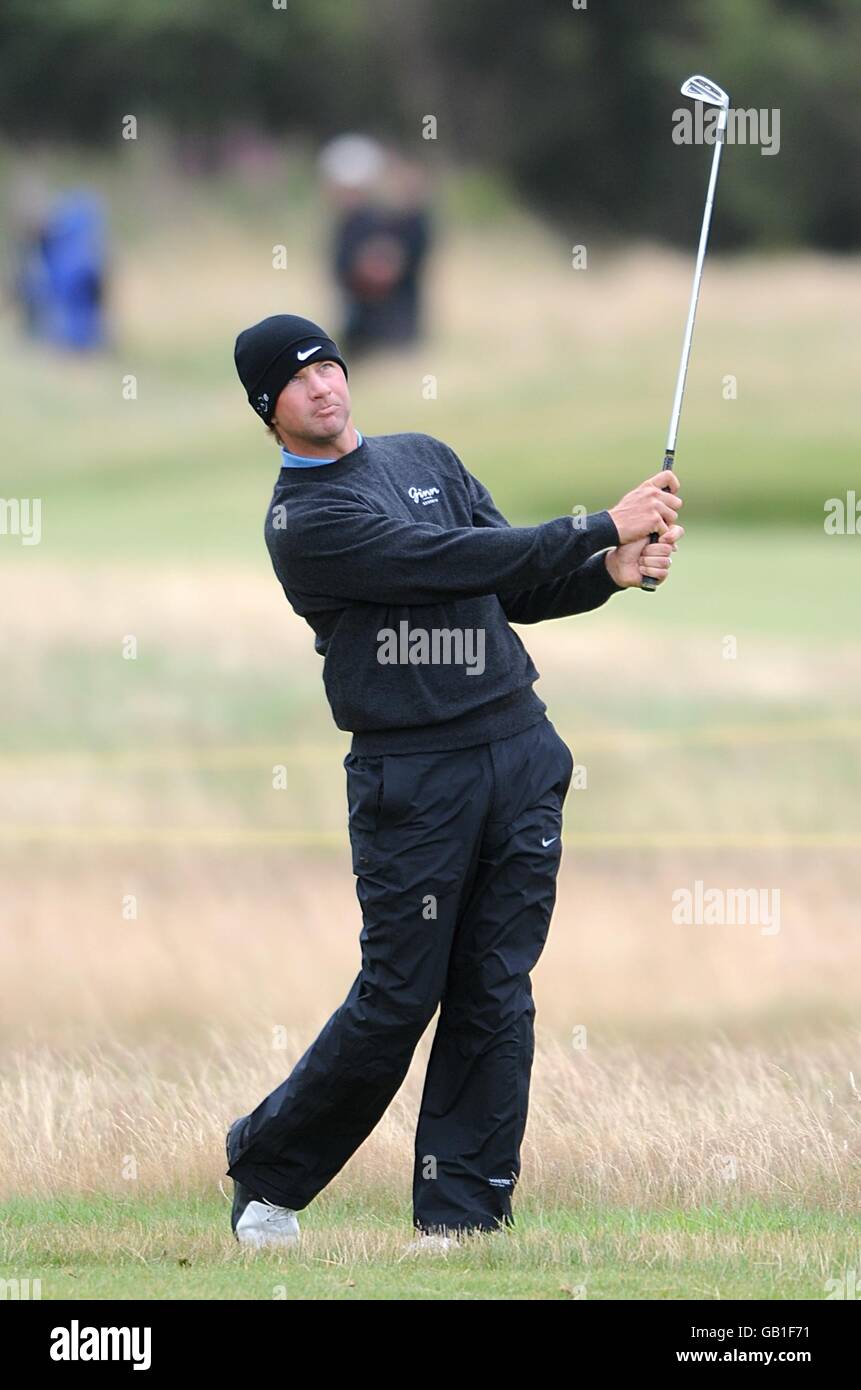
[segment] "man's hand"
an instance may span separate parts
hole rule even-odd
[[[653,577],[659,585],[667,578],[672,560],[672,552],[676,550],[678,541],[684,533],[684,527],[675,523],[665,531],[658,542],[650,543],[646,540],[638,540],[627,543],[607,552],[605,556],[605,565],[613,581],[621,587],[639,587],[643,577],[647,575]]]
[[[682,499],[676,495],[679,489],[679,480],[672,470],[664,470],[649,478],[633,490],[625,495],[615,507],[608,509],[620,536],[620,545],[643,539],[655,532],[660,536],[675,522],[677,514],[682,505]]]

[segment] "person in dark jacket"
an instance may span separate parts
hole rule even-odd
[[[532,687],[539,674],[511,622],[532,623],[593,610],[649,575],[664,583],[680,536],[678,480],[669,470],[648,478],[611,508],[527,527],[512,527],[449,445],[423,432],[364,437],[353,424],[346,363],[325,330],[298,315],[273,315],[238,335],[234,360],[250,403],[280,443],[281,467],[266,517],[265,534],[275,573],[291,606],[311,625],[335,724],[353,734],[346,766],[352,865],[362,912],[361,967],[346,998],[281,1085],[227,1131],[228,1175],[234,1179],[233,1231],[242,1244],[288,1244],[298,1239],[298,1216],[370,1134],[403,1082],[415,1049],[436,1010],[440,1009],[414,1139],[413,1212],[416,1246],[513,1224],[512,1195],[520,1174],[534,1044],[534,1007],[529,976],[544,947],[554,903],[561,852],[562,812],[574,761]]]
[[[340,336],[348,353],[355,357],[371,349],[412,344],[421,336],[421,275],[431,238],[429,213],[425,208],[389,209],[368,205],[348,210],[338,224],[334,252],[335,277],[342,291],[345,307],[345,321]]]

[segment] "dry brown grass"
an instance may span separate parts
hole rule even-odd
[[[18,850],[13,871],[7,858],[0,968],[4,983],[3,1033],[12,1042],[32,1030],[38,1038],[90,1031],[95,1038],[125,1036],[136,1045],[155,1027],[186,1037],[219,1021],[264,1040],[276,1024],[312,1033],[344,997],[359,966],[360,917],[345,838],[341,851],[300,854],[293,850],[136,847],[54,848],[49,870],[39,849]],[[809,856],[760,855],[754,876],[745,855],[696,852],[577,851],[566,847],[549,941],[533,976],[540,1023],[550,1034],[567,1038],[579,1024],[595,1035],[703,1034],[711,1030],[810,1026],[857,1015],[861,951],[851,899],[853,871],[836,853],[827,882]],[[671,920],[673,891],[699,877],[708,885],[780,884],[781,930],[769,936],[756,925],[677,925]],[[137,920],[123,918],[123,897],[137,895]]]
[[[683,1046],[643,1054],[633,1046],[570,1049],[542,1034],[533,1081],[521,1191],[549,1205],[574,1208],[597,1203],[659,1209],[754,1199],[815,1204],[851,1213],[861,1197],[861,1098],[851,1070],[859,1042],[857,1028],[815,1045],[790,1044],[771,1050],[714,1042],[702,1052]],[[210,1191],[222,1176],[225,1124],[278,1084],[304,1048],[304,1038],[290,1033],[288,1049],[275,1051],[261,1038],[242,1041],[213,1025],[203,1048],[183,1049],[172,1042],[129,1047],[114,1038],[83,1048],[25,1046],[9,1057],[0,1086],[0,1164],[5,1192],[39,1196],[90,1191],[139,1196]],[[352,1193],[371,1193],[409,1185],[412,1139],[427,1041],[423,1039],[405,1085],[376,1130],[343,1171]]]

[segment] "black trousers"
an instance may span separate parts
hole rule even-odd
[[[361,968],[347,996],[283,1083],[246,1117],[229,1175],[274,1203],[300,1211],[331,1181],[376,1125],[404,1080],[417,1043],[440,1006],[415,1135],[412,1224],[425,1231],[492,1229],[513,1224],[511,1201],[520,1170],[534,1048],[534,1006],[529,975],[544,947],[555,899],[561,848],[562,809],[573,771],[572,755],[547,718],[517,735],[460,751],[346,757],[350,839],[362,915]]]

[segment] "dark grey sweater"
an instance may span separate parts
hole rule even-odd
[[[509,621],[529,623],[592,610],[620,590],[608,574],[601,551],[620,543],[614,521],[606,510],[578,518],[562,517],[531,527],[512,527],[496,508],[489,493],[445,443],[422,433],[364,437],[360,447],[324,466],[281,468],[267,515],[264,533],[275,571],[292,606],[314,629],[316,650],[324,657],[324,685],[337,727],[353,732],[352,751],[360,755],[469,747],[519,732],[542,719],[547,708],[531,688],[539,673]]]

